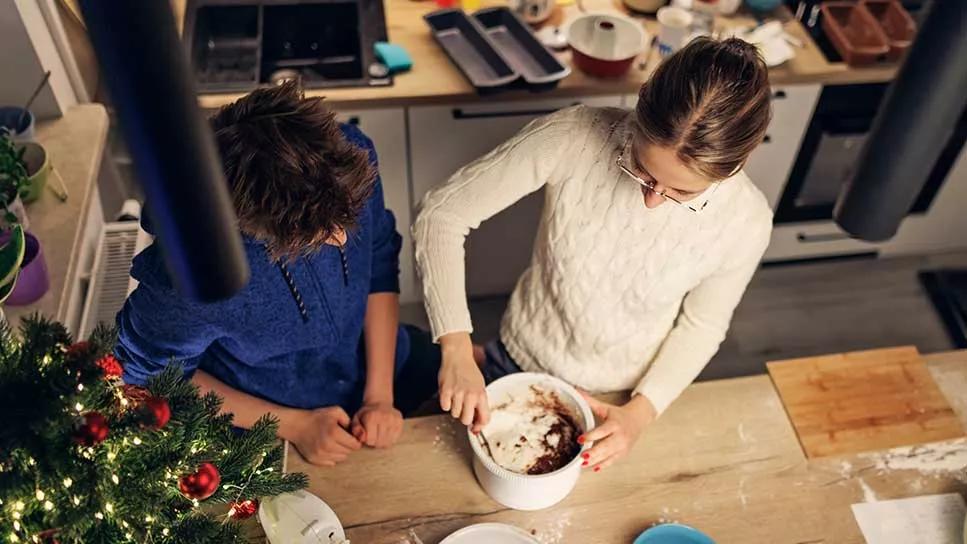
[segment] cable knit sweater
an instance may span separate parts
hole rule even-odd
[[[427,309],[434,337],[472,329],[465,293],[464,241],[470,230],[531,192],[545,187],[544,206],[531,263],[519,280],[502,321],[500,335],[509,353],[523,370],[551,373],[577,386],[595,392],[633,389],[646,396],[660,413],[691,383],[717,350],[726,333],[732,315],[768,244],[772,224],[771,211],[764,197],[743,172],[723,182],[700,214],[668,202],[654,209],[645,208],[640,186],[617,168],[614,161],[633,128],[633,116],[623,110],[576,106],[533,121],[513,138],[456,172],[446,183],[427,193],[413,231]]]

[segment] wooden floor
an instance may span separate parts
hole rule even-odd
[[[766,267],[759,270],[736,311],[728,337],[699,379],[712,379],[764,373],[766,361],[836,352],[911,344],[925,354],[954,348],[917,276],[920,270],[948,267],[967,268],[967,251],[937,255],[839,261]],[[506,296],[471,301],[471,311],[475,327],[474,339],[480,343],[495,337],[506,302]],[[426,327],[426,318],[421,305],[404,305],[401,316],[404,321]]]

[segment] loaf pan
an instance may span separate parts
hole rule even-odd
[[[827,36],[847,64],[856,66],[872,64],[885,57],[889,51],[889,47],[886,36],[873,16],[863,5],[845,1],[829,1],[821,4],[822,26]]]
[[[874,18],[880,25],[886,36],[890,50],[887,56],[888,61],[899,61],[912,44],[916,31],[916,26],[914,20],[898,0],[863,0],[861,5],[870,11]]]
[[[479,93],[493,92],[508,87],[520,78],[520,74],[510,66],[506,60],[501,56],[483,28],[474,20],[458,9],[443,9],[428,14],[423,17],[430,27],[436,40]]]
[[[499,52],[515,71],[521,74],[524,81],[530,89],[535,91],[551,89],[570,73],[570,69],[562,64],[552,53],[539,42],[530,29],[516,14],[506,7],[497,7],[484,9],[476,12],[474,17],[484,29]]]

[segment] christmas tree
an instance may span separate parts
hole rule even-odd
[[[201,397],[195,386],[183,378],[181,368],[174,364],[141,388],[121,383],[122,363],[111,354],[116,337],[111,329],[99,328],[88,341],[74,342],[63,326],[37,316],[23,321],[19,338],[5,323],[0,328],[0,487],[0,542],[116,543],[121,542],[243,542],[239,520],[251,516],[257,509],[258,499],[306,487],[305,475],[281,473],[282,449],[275,436],[277,423],[266,416],[249,431],[242,433],[232,428],[230,414],[219,414],[220,399],[212,393]]]

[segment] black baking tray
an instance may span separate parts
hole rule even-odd
[[[545,47],[541,44],[530,29],[513,11],[506,7],[496,7],[479,10],[473,16],[484,29],[498,51],[512,68],[518,72],[531,90],[539,91],[553,88],[570,73],[570,69],[564,65]]]
[[[494,92],[510,86],[522,76],[513,68],[498,51],[496,47],[480,24],[459,9],[443,9],[428,14],[423,17],[432,30],[434,37],[475,88],[481,93]]]

